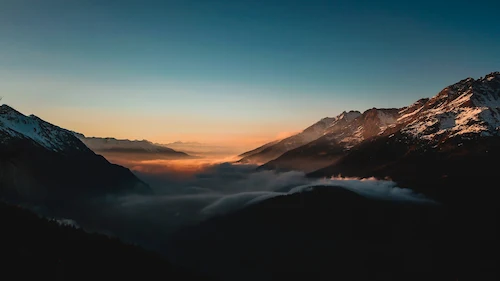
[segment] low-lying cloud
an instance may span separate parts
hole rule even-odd
[[[316,184],[321,185],[342,187],[366,197],[374,199],[383,200],[400,201],[418,203],[424,203],[437,204],[437,202],[427,198],[422,194],[417,193],[410,189],[398,187],[395,182],[388,180],[379,180],[375,178],[354,178],[332,177],[333,178],[316,181]]]
[[[295,171],[279,173],[272,171],[256,171],[256,166],[226,163],[221,163],[206,166],[203,170],[185,177],[180,177],[174,172],[159,172],[166,167],[157,167],[155,172],[147,172],[136,170],[136,174],[150,185],[154,191],[154,195],[133,195],[103,198],[85,206],[85,210],[78,216],[67,216],[77,221],[82,227],[116,235],[130,241],[156,248],[173,232],[187,225],[193,224],[214,216],[226,214],[273,197],[311,190],[316,186],[329,186],[342,187],[366,197],[376,199],[404,201],[418,203],[428,203],[433,202],[408,189],[400,188],[392,181],[382,181],[374,179],[336,178],[324,179],[312,179],[305,177],[304,173]]]

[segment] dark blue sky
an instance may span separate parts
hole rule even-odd
[[[212,137],[230,132],[238,136],[268,136],[280,132],[298,130],[324,116],[331,116],[350,109],[363,110],[372,107],[401,107],[420,98],[433,95],[447,85],[469,76],[478,77],[500,69],[500,1],[300,1],[291,0],[243,1],[180,1],[154,1],[0,0],[0,90],[6,102],[89,134],[113,134],[121,136],[163,139]],[[110,119],[112,130],[107,126],[97,127],[104,117]],[[120,127],[120,120],[127,120],[127,127]],[[91,114],[95,119],[80,120]],[[70,108],[74,113],[70,118],[67,113]]]

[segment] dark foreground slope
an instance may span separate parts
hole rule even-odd
[[[177,233],[171,241],[171,250],[179,263],[189,265],[207,272],[215,272],[225,280],[314,280],[458,280],[472,272],[477,280],[487,280],[495,266],[483,254],[470,250],[472,241],[463,240],[470,231],[462,229],[444,207],[437,205],[427,205],[371,200],[341,188],[327,187],[308,192],[273,198],[229,215],[217,218]]]
[[[0,215],[1,231],[0,248],[2,276],[9,276],[14,280],[148,280],[207,280],[207,279],[172,266],[158,255],[141,249],[135,246],[123,244],[119,240],[96,234],[90,234],[69,226],[62,226],[57,222],[43,219],[24,209],[0,203]]]

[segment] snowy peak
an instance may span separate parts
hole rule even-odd
[[[352,111],[352,110],[348,112],[345,111],[338,115],[332,123],[324,130],[323,135],[325,135],[337,132],[346,126],[360,116],[361,116],[361,112],[357,111]]]
[[[0,130],[3,134],[1,142],[6,142],[18,138],[24,138],[32,140],[47,149],[55,151],[83,150],[87,149],[71,132],[51,124],[33,115],[27,116],[5,104],[0,107]]]
[[[499,107],[500,105],[500,72],[494,72],[476,80],[472,78],[467,78],[445,88],[437,95],[431,99],[427,105],[427,107],[434,107],[445,106],[449,108],[452,107],[461,107],[459,106],[468,107],[474,106]]]
[[[328,133],[332,130],[340,125],[344,125],[352,121],[362,114],[358,111],[351,111],[347,112],[345,111],[335,117],[327,117],[322,119],[295,136],[300,136],[303,140],[303,144],[307,143],[316,139]],[[294,136],[290,137],[291,140]]]
[[[429,100],[429,98],[424,98],[420,99],[411,105],[407,107],[402,108],[399,112],[400,117],[399,115],[398,121],[408,118],[414,115],[420,111],[423,107]]]
[[[6,105],[1,105],[0,110],[0,153],[4,156],[0,158],[0,196],[14,200],[43,205],[51,202],[55,203],[107,194],[118,194],[122,192],[145,193],[151,192],[148,186],[133,175],[131,171],[123,167],[111,164],[103,157],[96,154],[78,139],[73,132],[53,125],[33,115],[27,116]]]
[[[400,109],[390,108],[392,109],[381,109],[373,108],[365,111],[351,122],[350,122],[343,128],[333,133],[330,137],[349,148],[367,139],[380,134],[386,130],[391,125],[395,124],[399,116]]]
[[[361,112],[357,111],[354,111],[352,110],[348,112],[345,111],[341,114],[338,116],[338,120],[344,120],[348,122],[352,121],[360,116],[361,116]]]
[[[478,79],[473,86],[471,99],[473,104],[477,106],[489,107],[496,108],[500,107],[500,72],[494,72],[487,75],[483,78]]]
[[[435,96],[424,103],[416,103],[412,110],[404,113],[398,120],[402,128],[402,132],[421,139],[437,141],[451,137],[477,135],[482,136],[499,135],[500,119],[500,72],[493,72],[479,79],[467,78],[447,87]]]
[[[369,124],[371,123],[375,125],[380,128],[384,128],[388,126],[389,125],[396,123],[397,119],[399,115],[400,109],[393,108],[389,109],[380,109],[375,108],[367,110],[363,114],[363,119],[365,124]]]
[[[399,109],[379,109],[373,108],[366,111],[362,114],[356,111],[344,112],[338,116],[338,117],[326,131],[324,135],[295,149],[289,151],[262,166],[263,168],[268,169],[301,170],[307,172],[330,165],[343,157],[353,147],[363,141],[379,134],[384,131],[387,126],[394,124],[397,120]]]
[[[9,116],[13,118],[15,117],[24,116],[24,115],[13,108],[9,106],[6,104],[2,104],[0,107],[0,114],[3,116]]]

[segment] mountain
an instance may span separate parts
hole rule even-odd
[[[97,234],[90,234],[80,229],[65,225],[53,220],[42,218],[25,209],[0,202],[0,223],[2,231],[2,237],[0,243],[2,262],[2,273],[6,276],[15,276],[17,280],[45,279],[50,280],[113,280],[117,279],[128,280],[132,278],[142,280],[154,280],[160,278],[167,280],[208,280],[208,279],[172,265],[159,255],[131,245],[125,244],[115,238]]]
[[[457,280],[461,275],[457,268],[466,264],[472,269],[483,269],[477,274],[495,273],[495,263],[474,264],[465,262],[479,256],[467,256],[466,247],[469,241],[460,240],[465,232],[456,233],[453,221],[443,206],[413,204],[369,199],[340,187],[323,187],[319,186],[310,191],[275,197],[230,214],[218,217],[179,231],[170,240],[172,254],[178,263],[208,273],[215,274],[221,280],[341,280],[451,280]],[[464,247],[455,247],[457,241],[463,241]]]
[[[395,123],[399,115],[399,109],[379,109],[373,108],[366,111],[362,114],[353,114],[357,118],[341,118],[326,129],[320,137],[308,143],[288,151],[279,157],[265,164],[260,167],[264,169],[285,170],[299,170],[307,172],[311,172],[320,168],[328,166],[338,160],[347,153],[349,149],[365,140],[380,134],[389,126]]]
[[[284,139],[276,143],[277,144],[268,145],[260,151],[256,153],[251,153],[251,151],[243,154],[250,154],[238,161],[242,163],[265,163],[280,156],[286,152],[308,143],[320,137],[337,126],[348,123],[361,115],[358,111],[350,111],[348,112],[344,112],[336,117],[331,118],[331,117],[324,118],[304,130],[300,133]]]
[[[147,184],[138,179],[131,171],[123,167],[109,163],[104,157],[96,154],[77,138],[74,133],[46,122],[34,115],[26,116],[5,104],[0,107],[0,197],[9,200],[18,200],[26,202],[61,205],[90,196],[128,192],[149,193],[151,191]]]
[[[255,149],[244,153],[237,156],[242,158],[251,156],[257,154],[261,152],[267,148],[272,146],[278,143],[279,141],[280,140],[277,140],[270,142],[263,145]]]
[[[164,145],[166,146],[168,146],[173,145],[171,146],[180,145],[203,145],[203,143],[197,142],[192,142],[186,141],[188,142],[181,141],[177,141],[170,143]],[[157,145],[161,145],[163,144],[159,144]]]
[[[179,159],[192,157],[186,153],[177,151],[166,146],[158,145],[146,140],[121,140],[113,138],[108,138],[86,137],[80,133],[75,135],[88,147],[96,153],[105,154],[119,153],[142,154],[160,156],[164,158],[173,159]]]
[[[468,78],[447,87],[433,97],[421,99],[406,107],[386,110],[371,109],[337,130],[326,131],[315,140],[287,152],[270,163],[277,163],[280,158],[296,159],[302,150],[305,162],[317,159],[316,154],[323,152],[331,157],[339,156],[331,165],[308,174],[311,178],[336,176],[389,178],[402,187],[409,187],[441,202],[435,205],[422,205],[369,199],[342,188],[314,187],[312,191],[274,197],[227,215],[217,217],[180,231],[173,236],[169,243],[178,263],[208,272],[217,273],[222,280],[289,280],[295,278],[313,280],[496,280],[498,259],[494,254],[498,244],[498,169],[496,164],[500,158],[500,72],[494,72],[478,79]],[[394,188],[388,192],[407,192],[404,188]]]
[[[437,95],[426,102],[420,107],[414,111],[403,115],[398,121],[397,129],[401,130],[405,134],[420,139],[437,142],[458,136],[466,137],[469,136],[498,136],[500,131],[500,72],[494,72],[478,79],[468,78],[445,88]]]
[[[500,158],[500,111],[500,72],[494,72],[478,79],[468,78],[447,87],[432,98],[420,100],[408,107],[401,110],[397,123],[390,126],[381,134],[354,147],[336,163],[312,173],[309,176],[320,177],[336,175],[366,177],[373,176],[381,178],[389,177],[405,186],[413,188],[442,199],[456,201],[460,198],[488,200],[485,187],[497,181],[494,163]],[[468,186],[478,186],[477,192],[470,192]]]

